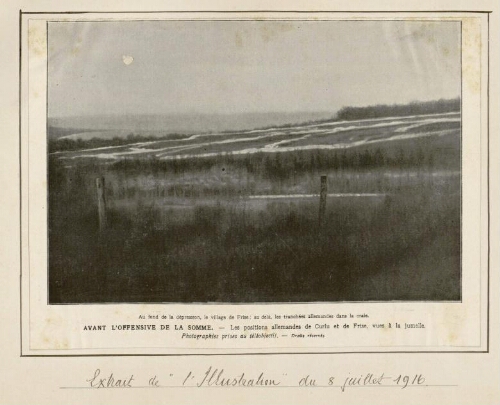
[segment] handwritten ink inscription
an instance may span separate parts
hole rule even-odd
[[[92,378],[88,379],[87,381],[90,385],[91,388],[131,388],[134,380],[134,376],[132,375],[122,379],[115,378],[112,372],[108,375],[110,376],[101,377],[101,369],[96,369]]]
[[[249,387],[317,388],[338,388],[342,393],[351,388],[366,387],[391,387],[403,389],[410,387],[427,387],[432,386],[449,387],[454,385],[446,385],[430,384],[426,382],[426,378],[421,374],[406,374],[388,375],[383,372],[378,374],[370,372],[364,374],[332,376],[316,376],[309,374],[296,378],[288,377],[287,373],[273,376],[263,371],[252,373],[241,372],[231,373],[222,368],[210,366],[202,372],[190,371],[183,375],[176,375],[172,373],[165,375],[168,384],[162,384],[161,380],[163,377],[158,375],[137,377],[133,374],[125,375],[118,375],[111,371],[103,372],[99,368],[95,369],[91,377],[87,379],[85,387],[60,387],[64,388],[117,389],[140,388],[169,388],[190,387],[194,388],[215,387],[224,387],[228,388]]]

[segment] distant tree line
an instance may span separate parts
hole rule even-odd
[[[460,112],[460,98],[454,99],[442,99],[434,101],[422,102],[414,102],[407,104],[383,105],[378,105],[363,107],[343,107],[337,114],[337,120],[352,120],[400,116],[432,114],[455,112]]]
[[[304,121],[300,123],[292,123],[280,125],[271,125],[257,129],[288,128],[298,126],[302,126],[320,124],[330,122],[367,119],[374,118],[394,117],[444,113],[457,112],[461,112],[461,101],[459,97],[454,99],[442,99],[424,102],[415,101],[408,104],[378,105],[359,107],[344,107],[340,109],[334,117],[326,119]],[[224,131],[227,132],[235,132],[233,131]]]

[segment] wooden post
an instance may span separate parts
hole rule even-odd
[[[100,232],[104,230],[106,226],[106,211],[105,188],[105,181],[104,177],[99,177],[101,178],[96,178],[97,203],[98,209],[98,214],[99,226]]]
[[[322,174],[321,179],[320,194],[319,215],[319,225],[322,226],[324,225],[325,215],[326,209],[327,187],[327,176]]]

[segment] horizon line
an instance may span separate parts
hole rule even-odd
[[[210,116],[224,116],[247,115],[257,114],[262,115],[283,114],[281,115],[306,114],[336,114],[341,110],[345,108],[363,108],[387,106],[387,107],[402,106],[409,106],[413,104],[422,104],[436,102],[440,101],[444,102],[449,101],[461,100],[461,95],[449,98],[443,98],[427,100],[413,100],[406,103],[396,103],[390,104],[384,103],[365,105],[347,105],[331,111],[325,110],[304,110],[282,111],[252,111],[230,112],[202,112],[192,111],[180,112],[150,113],[146,112],[142,113],[136,113],[128,112],[100,114],[52,116],[47,113],[47,119],[75,118],[94,117],[119,117],[128,115],[145,116],[185,116],[189,115]]]

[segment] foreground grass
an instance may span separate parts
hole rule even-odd
[[[92,161],[76,161],[66,168],[63,160],[49,160],[49,299],[50,303],[117,302],[285,302],[395,300],[460,300],[460,252],[461,244],[460,204],[460,139],[456,136],[425,138],[338,151],[314,151],[240,156],[219,155],[212,158],[159,161],[155,159],[133,159],[109,165]],[[383,193],[386,197],[329,199],[324,224],[318,225],[318,200],[248,201],[249,194],[272,194],[319,193],[319,174],[328,174],[328,191],[334,193]],[[102,233],[98,230],[94,182],[97,176],[106,176],[108,200],[108,226]]]
[[[325,223],[320,227],[318,223],[318,202],[314,200],[297,203],[269,202],[257,209],[229,201],[214,205],[194,205],[191,210],[172,208],[166,216],[163,209],[141,203],[132,210],[113,209],[108,212],[108,228],[101,234],[98,230],[95,208],[75,195],[51,204],[49,256],[50,260],[50,302],[227,302],[385,300],[460,300],[460,208],[457,199],[428,186],[420,185],[381,199],[331,199],[328,203]]]

